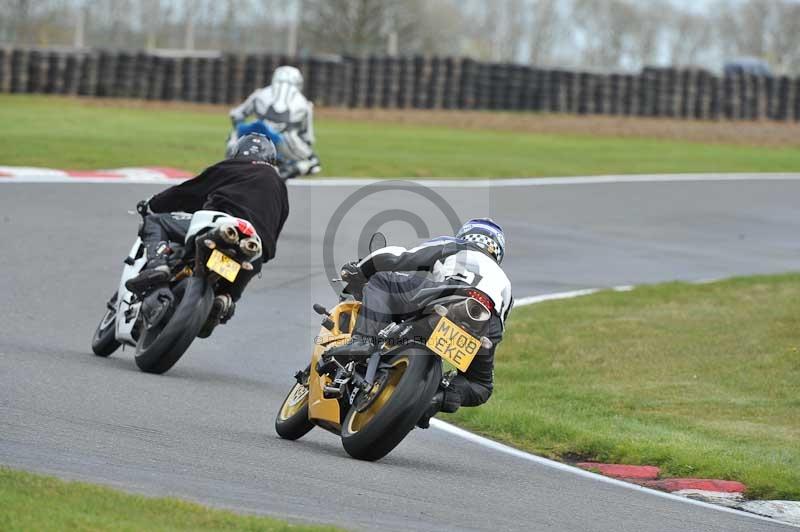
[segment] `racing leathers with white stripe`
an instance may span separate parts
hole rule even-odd
[[[281,135],[281,141],[276,146],[280,157],[296,164],[301,175],[319,170],[319,161],[313,150],[315,139],[313,124],[313,104],[291,83],[277,83],[255,91],[240,105],[230,111],[231,120],[237,125],[252,115],[263,121],[274,131]]]
[[[476,406],[488,401],[493,389],[494,350],[502,338],[506,320],[513,303],[510,280],[497,262],[475,245],[452,237],[440,237],[410,249],[399,247],[388,247],[375,251],[358,263],[359,270],[370,280],[364,288],[362,309],[354,333],[371,338],[394,316],[412,315],[428,300],[433,300],[449,290],[462,290],[471,286],[487,295],[494,304],[494,310],[484,333],[494,344],[490,349],[481,348],[467,371],[454,378],[447,389],[449,403],[454,392],[460,406]],[[408,272],[430,272],[426,275],[412,275]]]

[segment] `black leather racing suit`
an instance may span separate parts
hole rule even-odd
[[[274,258],[278,238],[289,212],[288,196],[286,186],[274,167],[264,162],[238,159],[229,159],[213,165],[194,178],[172,187],[152,197],[149,201],[149,207],[153,214],[146,217],[141,233],[149,257],[159,257],[159,249],[164,242],[175,241],[183,242],[191,221],[191,214],[199,210],[216,210],[249,221],[254,227],[262,242],[263,249],[262,263]],[[248,281],[260,271],[262,262],[254,264],[253,271],[243,273],[229,291],[234,300],[238,300]]]
[[[494,344],[491,349],[481,348],[467,371],[458,375],[451,381],[446,400],[454,410],[459,406],[477,406],[487,401],[493,390],[494,351],[502,338],[505,321],[513,303],[510,281],[497,263],[474,244],[450,237],[440,237],[409,250],[397,247],[388,247],[375,251],[357,264],[369,281],[363,288],[362,308],[353,333],[374,339],[382,328],[392,322],[416,313],[421,306],[447,292],[472,287],[477,288],[492,299],[495,309],[484,333]],[[425,276],[417,272],[429,272]]]

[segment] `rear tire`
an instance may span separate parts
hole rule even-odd
[[[396,369],[390,370],[389,384],[395,380],[391,390],[385,385],[373,403],[380,403],[379,410],[368,409],[360,414],[355,406],[351,407],[342,423],[341,433],[342,443],[346,452],[355,458],[370,461],[378,460],[393,450],[415,426],[427,409],[441,382],[442,372],[440,359],[425,349],[414,347],[400,351],[389,359],[388,363],[395,365]],[[403,371],[400,376],[390,374],[398,371]],[[391,393],[387,398],[380,398],[386,392]]]
[[[178,283],[173,289],[175,300],[171,316],[165,319],[167,324],[148,330],[143,328],[137,345],[135,360],[138,367],[144,372],[162,374],[169,370],[181,357],[197,336],[209,315],[213,301],[213,290],[203,277],[190,277]]]
[[[281,438],[289,440],[297,440],[309,432],[315,426],[309,419],[309,406],[308,401],[309,397],[308,388],[300,383],[295,383],[282,404],[275,421],[275,429],[277,433]]]
[[[121,344],[116,339],[116,310],[117,292],[112,297],[107,305],[115,308],[107,308],[106,312],[97,327],[94,333],[91,346],[95,356],[108,357],[119,348]]]

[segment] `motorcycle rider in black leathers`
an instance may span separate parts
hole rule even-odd
[[[428,302],[438,298],[448,291],[462,291],[466,288],[474,288],[481,293],[493,314],[483,334],[492,341],[492,348],[482,347],[466,372],[458,374],[437,392],[429,409],[417,425],[427,429],[429,419],[438,411],[454,412],[461,406],[477,406],[487,401],[493,390],[494,351],[502,338],[506,320],[513,303],[510,281],[500,266],[504,254],[505,240],[501,227],[488,217],[467,221],[454,237],[438,237],[409,250],[399,247],[387,247],[377,250],[362,260],[349,263],[342,267],[342,279],[357,286],[363,284],[362,305],[352,338],[351,343],[329,350],[326,354],[334,357],[368,356],[376,350],[378,332],[391,322],[413,315]],[[429,272],[425,276],[416,272]]]
[[[257,261],[250,272],[242,271],[227,293],[215,297],[210,321],[201,333],[202,337],[208,336],[218,323],[224,323],[233,316],[236,303],[250,279],[261,270],[262,264],[274,258],[278,238],[289,212],[287,187],[275,168],[276,150],[271,141],[263,135],[251,134],[241,138],[229,158],[209,167],[196,177],[168,189],[137,205],[137,209],[145,218],[140,234],[146,249],[148,261],[144,270],[126,282],[126,288],[146,299],[142,308],[150,313],[144,316],[149,324],[158,321],[158,314],[169,308],[173,295],[168,289],[170,270],[167,263],[170,252],[169,241],[183,242],[188,231],[192,213],[201,210],[219,211],[251,222],[262,243],[262,261]]]

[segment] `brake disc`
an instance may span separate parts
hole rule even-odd
[[[369,391],[360,393],[356,399],[354,405],[359,413],[363,412],[372,405],[379,396],[388,380],[389,374],[388,370],[382,370],[376,377],[374,382]]]

